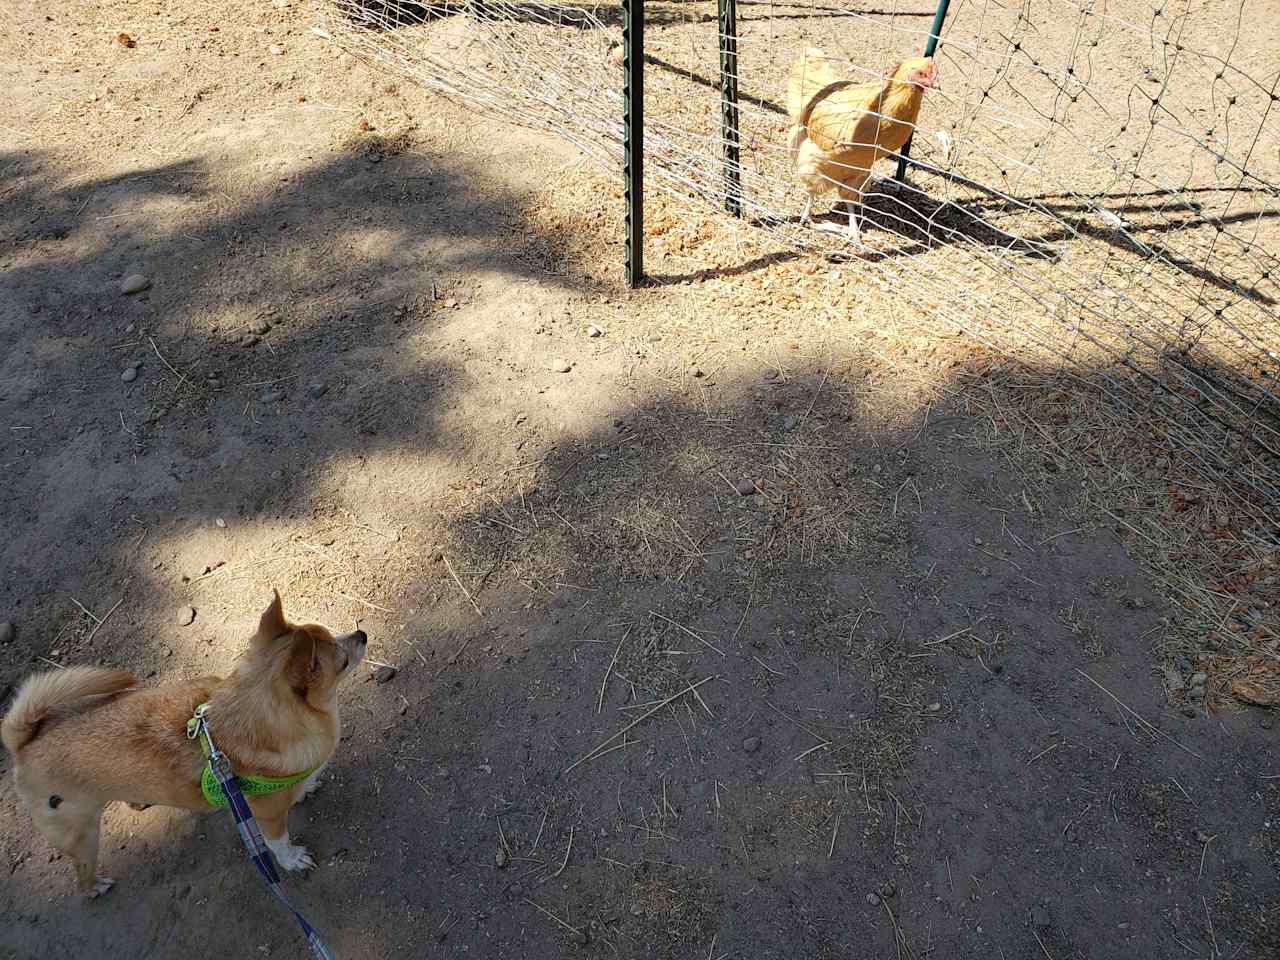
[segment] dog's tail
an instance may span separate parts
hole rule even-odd
[[[117,694],[135,685],[136,679],[126,671],[97,667],[80,666],[36,675],[27,679],[20,688],[11,708],[0,724],[0,739],[13,756],[35,737],[42,722],[53,712],[66,713],[89,705],[87,700]]]

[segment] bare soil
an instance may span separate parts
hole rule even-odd
[[[714,276],[691,271],[632,294],[621,289],[617,184],[561,143],[497,123],[369,70],[310,32],[311,11],[287,2],[190,7],[75,2],[47,13],[23,6],[0,41],[0,424],[0,620],[14,625],[0,662],[0,697],[30,672],[78,662],[122,664],[145,678],[226,670],[276,585],[293,615],[367,629],[372,663],[344,694],[346,735],[321,791],[294,814],[293,831],[321,863],[286,886],[340,957],[639,957],[1274,957],[1280,949],[1280,779],[1272,711],[1218,704],[1213,669],[1226,633],[1274,649],[1274,564],[1239,588],[1215,632],[1154,555],[1191,514],[1154,511],[1133,489],[1112,490],[1105,462],[1017,425],[1026,394],[1057,395],[980,347],[896,306],[857,310],[857,263],[743,261]],[[36,836],[6,777],[0,783],[0,957],[304,956],[297,929],[263,890],[224,816],[113,807],[104,818],[103,859],[119,886],[96,903],[75,899],[70,868]],[[657,250],[679,245],[697,263],[697,220],[656,203]],[[1215,589],[1189,549],[1180,575]],[[151,281],[140,294],[119,290],[133,273]]]

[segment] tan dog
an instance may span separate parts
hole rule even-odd
[[[114,881],[97,873],[100,816],[107,802],[118,801],[210,810],[200,785],[205,761],[198,742],[187,738],[187,723],[197,705],[208,702],[210,727],[218,749],[227,755],[237,775],[281,778],[312,770],[306,779],[274,792],[247,798],[278,863],[291,871],[316,865],[306,849],[290,842],[287,819],[291,806],[310,792],[341,738],[336,685],[364,656],[367,637],[361,629],[339,637],[320,625],[287,622],[277,591],[246,651],[227,678],[208,677],[167,686],[140,689],[130,673],[103,668],[78,667],[32,676],[24,682],[0,727],[0,738],[13,757],[17,790],[30,809],[34,822],[51,844],[74,860],[80,890],[90,898],[108,890]]]

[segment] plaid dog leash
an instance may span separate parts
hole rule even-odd
[[[216,747],[212,739],[208,717],[208,704],[201,704],[188,724],[187,735],[190,740],[203,735],[207,749],[208,765],[223,791],[240,836],[251,861],[258,870],[271,893],[294,915],[316,960],[335,960],[320,935],[290,902],[284,892],[274,858],[239,786],[229,761]]]

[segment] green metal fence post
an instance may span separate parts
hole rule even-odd
[[[924,53],[924,57],[932,57],[936,50],[940,37],[940,33],[948,11],[949,0],[940,0],[930,30]],[[896,175],[897,180],[902,181],[905,177],[907,162],[913,136],[912,134],[901,149]]]
[[[626,284],[633,289],[643,281],[643,217],[644,89],[644,0],[623,0],[624,131],[624,171]]]
[[[742,213],[738,94],[736,0],[719,0],[719,42],[721,85],[721,117],[725,187],[725,210],[731,214],[740,217]]]

